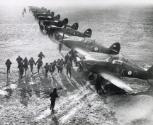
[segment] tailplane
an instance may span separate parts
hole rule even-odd
[[[110,46],[111,54],[119,54],[120,50],[120,43],[117,42],[115,43]]]

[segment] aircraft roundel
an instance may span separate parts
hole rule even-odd
[[[99,50],[98,47],[94,47],[94,51],[98,51]]]
[[[117,45],[113,45],[114,49],[116,46]]]
[[[128,74],[129,76],[132,75],[132,71],[128,71]]]

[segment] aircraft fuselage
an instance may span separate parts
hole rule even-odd
[[[110,54],[118,54],[118,52],[114,52],[112,49],[108,48],[102,46],[97,44],[95,41],[82,39],[82,40],[77,41],[73,40],[63,40],[63,44],[69,48],[73,49],[78,48],[88,51],[95,52],[103,53]]]
[[[84,61],[84,65],[86,69],[94,73],[109,72],[113,74],[117,75],[121,77],[126,77],[137,78],[146,80],[151,78],[150,77],[150,76],[148,72],[141,68],[135,65],[130,64],[130,63],[118,60],[106,61],[94,61],[90,60],[92,61]]]

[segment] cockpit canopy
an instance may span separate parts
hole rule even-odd
[[[122,57],[116,56],[118,57],[114,56],[116,57],[112,56],[114,57],[110,57],[106,59],[106,62],[109,62],[113,64],[123,64],[123,63],[128,61],[128,60]]]
[[[89,44],[95,44],[95,40],[91,39],[86,39],[85,38],[84,43]]]

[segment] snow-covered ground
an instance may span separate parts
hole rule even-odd
[[[2,93],[5,91],[0,91],[1,94],[0,99],[0,125],[79,125],[137,125],[153,125],[153,119],[152,115],[153,111],[153,105],[152,90],[146,93],[142,93],[134,95],[108,95],[100,96],[96,94],[94,87],[84,80],[80,73],[73,71],[71,80],[66,74],[65,71],[58,75],[57,70],[52,78],[49,74],[48,78],[44,78],[44,71],[41,72],[40,75],[36,74],[31,77],[30,73],[22,80],[18,80],[18,76],[17,65],[15,59],[19,54],[23,57],[27,56],[29,59],[32,55],[36,61],[37,55],[41,50],[46,55],[44,62],[51,62],[54,60],[63,57],[57,52],[58,45],[50,40],[47,36],[41,34],[37,23],[29,11],[23,18],[21,13],[23,8],[2,8],[1,6],[0,11],[1,16],[0,23],[0,90],[3,90],[7,85],[13,87],[12,91],[8,89],[7,93]],[[56,8],[54,12],[61,13],[62,18],[67,17],[70,19],[70,23],[79,22],[80,26],[78,30],[83,31],[89,27],[93,28],[93,38],[99,43],[103,45],[108,46],[115,42],[121,42],[121,55],[140,65],[146,64],[151,65],[153,61],[152,40],[152,8],[106,8],[82,8],[78,9],[74,8]],[[122,79],[127,81],[132,88],[137,92],[148,90],[149,85],[146,81],[134,79]],[[61,88],[58,92],[60,97],[57,101],[55,108],[55,114],[51,114],[50,109],[49,111],[50,100],[48,96],[51,91],[54,87]],[[5,60],[9,57],[13,63],[9,79],[6,78]],[[7,94],[7,96],[3,95]]]

